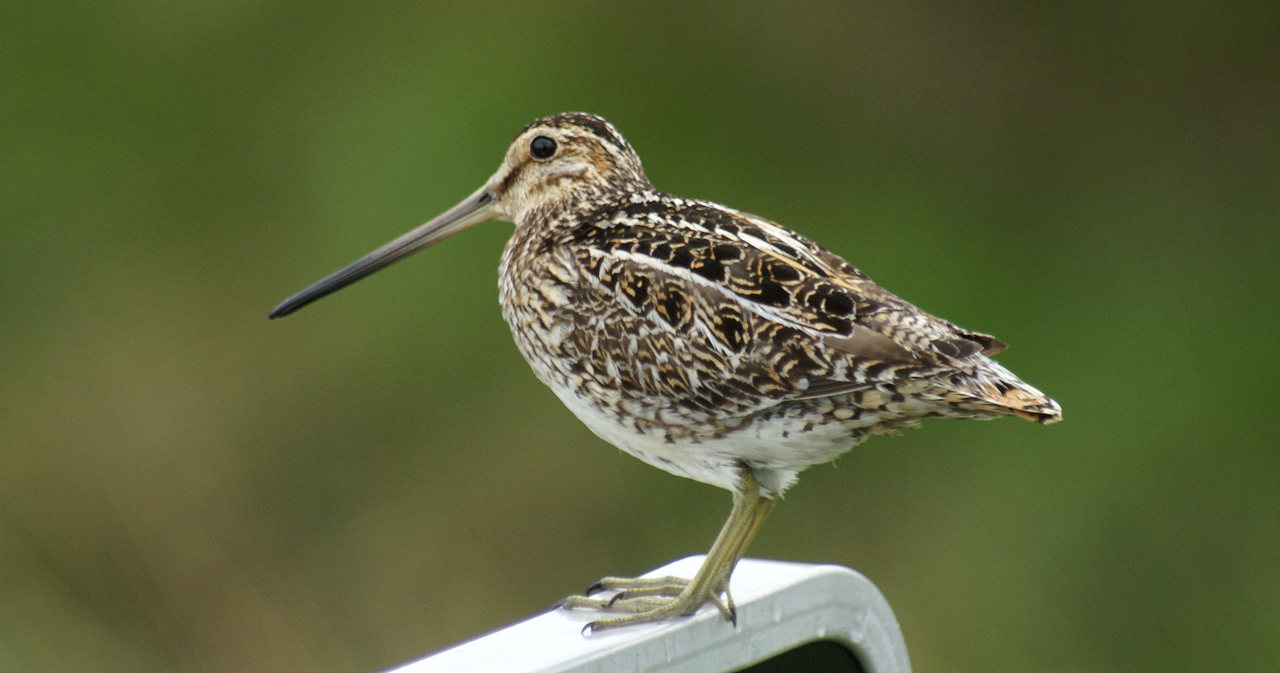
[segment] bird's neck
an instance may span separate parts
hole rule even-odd
[[[647,180],[578,184],[554,194],[554,198],[544,198],[527,201],[515,214],[514,221],[518,229],[542,230],[546,233],[565,227],[573,227],[614,205],[629,201],[635,194],[656,193]]]

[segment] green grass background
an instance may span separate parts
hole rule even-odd
[[[495,170],[513,134],[534,117],[574,109],[606,115],[633,142],[658,188],[762,214],[823,243],[916,305],[1012,344],[999,360],[1063,404],[1063,424],[936,422],[897,438],[874,438],[837,462],[808,470],[762,530],[752,556],[851,565],[878,583],[897,612],[917,671],[1260,671],[1280,669],[1280,451],[1276,428],[1280,215],[1280,14],[1273,3],[588,2],[492,3],[116,0],[5,3],[0,14],[0,671],[375,671],[533,614],[606,574],[634,574],[708,547],[730,506],[727,493],[646,467],[592,436],[535,380],[513,345],[497,308],[496,265],[510,225],[480,226],[279,322],[265,319],[275,302],[457,202]]]

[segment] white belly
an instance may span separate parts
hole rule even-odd
[[[643,432],[584,402],[571,393],[552,386],[563,403],[596,435],[633,456],[673,474],[734,491],[738,488],[739,472],[744,464],[750,466],[766,495],[777,497],[794,483],[800,471],[812,465],[831,461],[866,437],[864,428],[878,423],[879,417],[865,417],[854,423],[815,423],[812,415],[775,416],[765,421],[748,421],[719,437],[692,437],[673,439],[662,433]]]

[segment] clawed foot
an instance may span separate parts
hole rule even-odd
[[[655,578],[626,578],[606,577],[590,587],[585,595],[567,597],[555,606],[567,609],[585,609],[626,614],[588,623],[583,629],[584,633],[629,625],[654,622],[674,617],[691,615],[708,602],[716,606],[725,620],[737,625],[736,610],[728,591],[729,579],[734,567],[775,501],[761,495],[760,486],[748,467],[741,468],[741,481],[739,490],[735,492],[733,510],[693,580],[670,576]],[[602,591],[617,592],[607,597],[591,596]]]
[[[555,607],[567,609],[591,609],[606,612],[629,613],[623,616],[593,621],[584,626],[584,633],[622,626],[659,621],[673,617],[690,615],[707,602],[714,604],[725,619],[736,625],[736,610],[727,590],[727,581],[721,581],[717,591],[697,591],[689,579],[668,576],[656,578],[627,578],[607,577],[592,585],[584,595],[571,596],[557,603]],[[592,595],[602,591],[615,591],[611,596],[597,597]],[[720,593],[725,594],[725,602],[718,597]]]

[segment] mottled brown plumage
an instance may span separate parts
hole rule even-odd
[[[696,579],[655,581],[606,578],[600,587],[622,591],[611,600],[572,596],[565,605],[636,613],[593,623],[595,629],[688,614],[710,600],[732,619],[732,603],[721,603],[731,570],[770,507],[807,466],[831,460],[871,434],[893,433],[928,416],[983,419],[1012,414],[1047,424],[1061,419],[1058,405],[989,358],[1005,344],[930,315],[891,294],[835,254],[768,220],[712,203],[678,198],[654,190],[631,147],[609,123],[590,114],[568,113],[537,120],[517,135],[500,169],[484,187],[455,208],[283,303],[272,315],[282,315],[467,226],[486,219],[504,219],[517,224],[499,265],[501,305],[517,344],[537,374],[593,432],[627,452],[668,471],[729,489],[736,495],[734,512]]]

